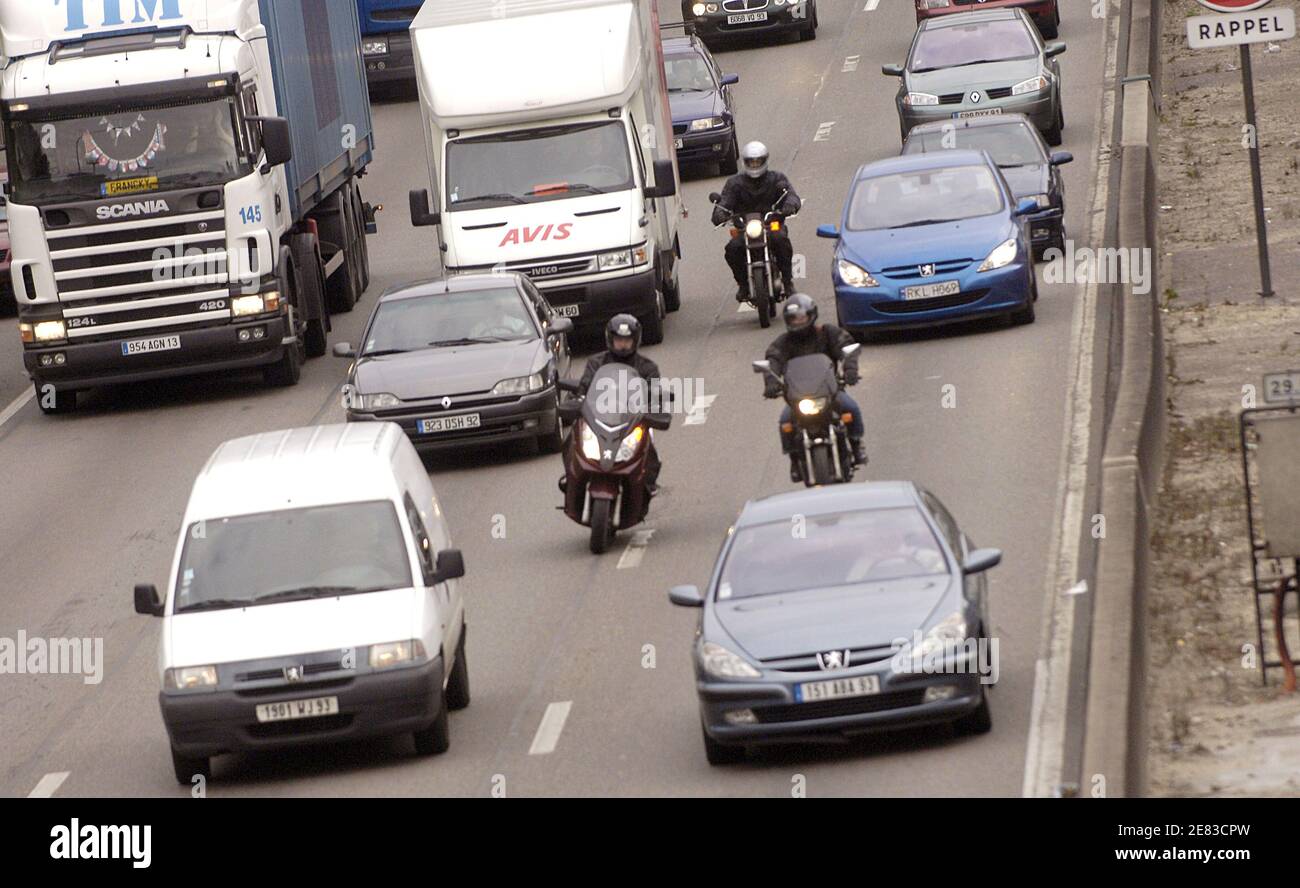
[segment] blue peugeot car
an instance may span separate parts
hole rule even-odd
[[[1034,321],[1037,292],[1029,220],[1041,208],[1034,198],[1018,200],[997,166],[985,151],[956,150],[898,157],[863,165],[855,174],[839,225],[821,225],[816,234],[837,241],[832,270],[839,325],[860,338],[873,331],[929,326],[1002,315],[1024,325]]]

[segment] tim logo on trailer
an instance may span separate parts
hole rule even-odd
[[[66,32],[80,31],[95,27],[112,27],[133,24],[139,25],[183,19],[179,0],[53,0],[55,7],[66,6],[67,18]],[[102,18],[87,20],[87,14],[102,10]]]

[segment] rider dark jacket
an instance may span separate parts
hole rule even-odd
[[[808,355],[824,354],[842,363],[846,384],[855,385],[859,380],[858,351],[844,359],[843,348],[854,343],[853,337],[842,329],[830,324],[817,324],[810,330],[784,333],[776,338],[768,348],[765,357],[770,363],[772,372],[783,377],[788,360]],[[768,396],[774,397],[780,394],[780,386],[768,375],[765,379]]]
[[[801,205],[801,201],[787,177],[782,173],[770,170],[760,177],[752,178],[742,173],[731,176],[722,188],[720,205],[714,207],[712,219],[714,225],[719,225],[736,215],[769,212],[784,190],[785,196],[778,211],[786,216],[797,212]]]
[[[628,358],[620,357],[609,351],[594,355],[589,359],[579,382],[580,394],[585,396],[595,375],[603,366],[613,363],[620,363],[631,367],[642,378],[648,383],[660,378],[660,372],[656,363],[638,353],[634,354]]]

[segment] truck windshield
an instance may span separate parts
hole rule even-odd
[[[411,570],[396,509],[390,501],[335,504],[210,520],[189,526],[176,583],[175,612],[220,609],[411,587]]]
[[[251,170],[236,134],[234,101],[225,98],[184,104],[147,107],[90,116],[26,118],[10,120],[7,133],[12,198],[19,203],[89,200],[154,191],[171,187],[196,187],[219,184],[247,175]]]
[[[612,121],[560,127],[552,127],[452,140],[448,143],[446,158],[448,209],[453,211],[564,198],[576,195],[621,191],[634,188],[630,151],[622,122]]]

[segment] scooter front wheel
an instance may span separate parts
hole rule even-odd
[[[612,524],[612,502],[607,499],[593,499],[591,504],[590,521],[591,534],[590,539],[590,549],[593,554],[602,554],[607,551],[613,540],[614,532]]]

